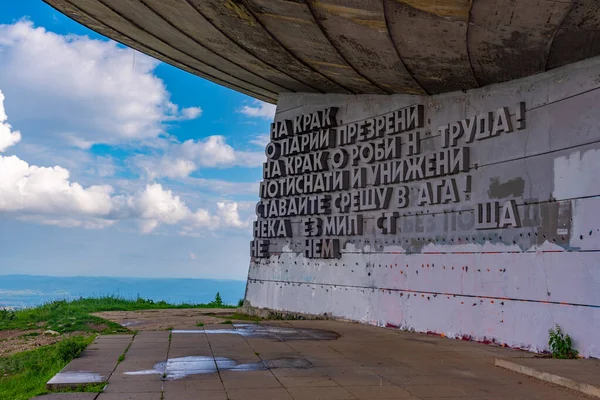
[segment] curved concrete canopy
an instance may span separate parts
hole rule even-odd
[[[351,93],[360,94],[433,94],[473,88],[523,77],[600,54],[600,3],[595,0],[231,0],[45,0],[48,4],[97,32],[191,73],[273,104],[281,92]]]

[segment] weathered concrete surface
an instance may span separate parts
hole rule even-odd
[[[266,321],[258,325],[217,325],[184,332],[146,331],[137,335],[125,359],[113,373],[104,392],[98,395],[97,400],[194,400],[198,399],[247,400],[380,399],[409,400],[474,399],[555,400],[585,399],[583,395],[494,367],[494,357],[500,357],[511,360],[529,354],[518,351],[369,326],[331,321]],[[296,331],[299,338],[307,331],[328,331],[335,334],[328,340],[305,339],[283,340],[259,336],[221,333],[224,328],[229,331]],[[70,400],[66,395],[52,400]]]
[[[167,1],[45,0],[48,4],[98,32],[192,73],[260,99],[275,103],[280,93],[290,92],[357,93],[440,93],[474,88],[538,73],[600,54],[600,22],[597,2],[593,0],[552,1],[430,0],[273,0],[173,0]]]
[[[54,394],[49,394],[35,397],[31,400],[95,400],[99,394],[96,393],[58,393]]]
[[[560,386],[564,387],[595,397],[600,398],[600,363],[596,360],[573,360],[539,359],[534,358],[524,359],[515,358],[510,360],[496,359],[495,364],[496,366],[529,376]]]
[[[219,324],[225,320],[222,318],[231,319],[226,317],[239,311],[238,309],[220,309],[216,308],[210,309],[197,309],[164,309],[132,311],[111,311],[95,313],[93,315],[115,322],[135,331],[154,330],[183,329],[194,329],[198,323],[209,324]]]
[[[123,354],[132,342],[133,335],[113,335],[109,336],[99,336],[94,341],[80,356],[71,362],[50,380],[46,385],[48,390],[74,389],[87,386],[87,385],[107,382],[114,370],[118,362],[118,358]]]
[[[426,124],[420,137],[424,155],[441,148],[438,126],[504,107],[511,107],[523,101],[526,105],[526,129],[471,143],[469,173],[457,176],[470,175],[470,192],[456,203],[423,207],[393,208],[400,215],[396,235],[382,235],[373,225],[378,212],[364,212],[364,235],[342,237],[345,246],[340,259],[308,259],[304,257],[299,218],[292,218],[292,238],[270,239],[270,258],[251,260],[246,300],[254,307],[344,318],[375,325],[442,334],[451,337],[498,343],[536,351],[547,350],[548,330],[558,324],[572,336],[576,347],[583,356],[600,357],[600,270],[597,265],[600,242],[600,222],[597,210],[600,184],[600,134],[597,107],[600,102],[600,59],[596,58],[524,79],[474,90],[433,96],[316,95],[306,94],[281,96],[276,117],[277,121],[330,107],[339,107],[337,118],[345,124],[360,121],[414,104],[423,104]],[[519,228],[475,230],[475,205],[491,200],[515,201],[523,225]]]

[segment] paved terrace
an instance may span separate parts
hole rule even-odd
[[[494,366],[496,357],[511,360],[533,359],[533,355],[520,351],[369,326],[331,321],[269,321],[268,325],[240,324],[211,324],[203,327],[157,331],[141,331],[134,338],[124,360],[109,375],[105,391],[100,394],[55,394],[44,397],[53,400],[240,400],[391,399],[532,400],[536,399],[551,400],[586,399],[590,397]],[[99,357],[103,352],[98,344],[93,351]],[[116,342],[104,341],[113,350]]]

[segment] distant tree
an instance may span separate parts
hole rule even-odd
[[[221,296],[219,292],[217,292],[214,301],[213,299],[213,304],[216,306],[223,306],[223,302]]]

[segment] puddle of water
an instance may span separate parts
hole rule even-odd
[[[253,363],[239,364],[234,360],[222,357],[218,357],[214,358],[205,356],[189,356],[185,357],[175,358],[155,364],[152,369],[147,370],[124,372],[125,375],[149,375],[156,374],[161,376],[165,380],[175,380],[184,378],[190,375],[217,373],[217,367],[219,371],[258,371],[277,368],[309,368],[313,365],[307,360],[303,359],[285,358]]]
[[[140,321],[126,321],[121,323],[121,325],[124,327],[128,327],[138,325],[143,323]]]
[[[217,372],[217,365],[219,370],[244,371],[266,370],[265,366],[262,362],[246,364],[238,364],[233,360],[222,357],[192,356],[182,357],[169,359],[165,362],[160,362],[154,365],[152,369],[148,370],[125,372],[126,375],[146,375],[157,374],[162,376],[167,380],[174,380],[184,378],[189,375],[208,374]]]
[[[171,330],[175,334],[191,334],[195,333],[214,334],[228,334],[239,335],[251,338],[269,338],[286,341],[293,340],[337,340],[341,335],[331,331],[312,329],[299,329],[273,326],[252,324],[235,324],[233,329],[218,329],[196,330]]]
[[[74,371],[70,372],[61,372],[56,375],[47,383],[51,385],[58,384],[73,384],[96,383],[105,382],[106,378],[99,374],[91,372],[85,371]]]

